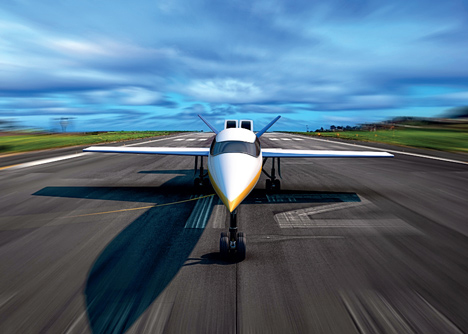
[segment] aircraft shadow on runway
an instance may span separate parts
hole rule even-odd
[[[189,257],[201,236],[215,206],[220,201],[212,200],[205,206],[201,228],[186,228],[187,222],[201,218],[193,216],[200,215],[197,205],[201,201],[192,201],[171,205],[150,208],[130,224],[111,241],[97,258],[90,271],[86,282],[85,293],[88,317],[93,333],[126,332],[170,283],[182,267],[196,265],[233,265],[236,261],[224,262],[216,251],[197,258]],[[180,182],[180,178],[176,177],[158,187],[45,187],[33,195],[40,196],[138,202],[165,203],[176,202],[190,198],[195,193],[200,194],[200,189],[195,190],[185,182]],[[244,204],[281,203],[311,203],[361,201],[355,193],[312,192],[308,191],[283,191],[277,194],[269,193],[262,189],[256,189],[245,200]],[[206,192],[213,193],[210,187]]]
[[[93,333],[126,332],[135,322],[169,284],[183,265],[197,243],[204,229],[187,229],[183,227],[193,208],[193,204],[181,204],[176,207],[170,206],[149,209],[120,233],[104,250],[95,262],[88,276],[85,292],[88,316]]]
[[[191,176],[195,174],[194,171],[195,170],[189,169],[190,170],[184,169],[186,170],[159,170],[141,171],[137,172],[140,174],[167,174],[180,175],[184,175]]]
[[[160,203],[168,202],[171,197],[175,196],[183,198],[188,198],[193,194],[192,185],[178,186],[180,185],[170,186],[163,185],[161,186],[134,187],[118,186],[70,186],[46,187],[33,194],[35,196],[45,196],[66,198],[104,200],[129,202],[152,203]],[[199,194],[210,193],[214,191],[207,189],[204,191],[198,191]]]
[[[213,194],[214,190],[210,187],[194,189],[191,185],[175,185],[169,186],[165,184],[160,186],[136,187],[115,186],[115,187],[101,186],[72,186],[46,187],[32,194],[36,196],[45,196],[67,198],[105,200],[132,202],[155,203],[162,204],[167,201],[172,196],[178,196],[188,198],[195,193],[200,194]],[[283,190],[278,193],[267,192],[263,189],[254,189],[251,193],[241,204],[290,203],[313,203],[336,202],[359,202],[360,198],[356,193],[334,192],[308,191]]]
[[[194,192],[190,181],[187,186],[187,177],[191,182],[194,171],[192,170],[156,170],[152,171],[141,171],[138,173],[149,174],[165,174],[176,175],[173,179],[159,186],[153,186],[149,185],[140,187],[123,186],[52,186],[44,188],[31,195],[38,196],[45,196],[67,198],[106,200],[131,202],[154,203],[167,202],[167,198],[171,196],[190,196]],[[214,193],[213,189],[210,187],[208,188],[199,189],[198,194]]]

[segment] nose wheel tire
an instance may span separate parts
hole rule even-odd
[[[232,248],[231,245],[232,241],[229,238],[228,233],[222,232],[220,236],[220,253],[221,257],[225,259],[232,258],[236,258],[239,260],[244,260],[246,256],[246,238],[243,232],[239,232],[236,236],[236,240],[233,240],[236,247]]]
[[[229,254],[229,238],[228,238],[226,233],[224,231],[222,234],[221,232],[220,243],[220,255],[223,257],[227,257]]]

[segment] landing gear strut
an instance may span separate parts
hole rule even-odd
[[[230,214],[230,222],[229,233],[222,232],[220,239],[220,253],[222,257],[232,256],[236,255],[239,260],[245,259],[246,253],[246,240],[245,236],[243,232],[237,232],[237,214],[236,210]]]
[[[201,161],[200,168],[198,168],[198,156],[195,156],[194,179],[194,184],[195,188],[200,188],[204,186],[208,186],[209,184],[209,179],[207,178],[208,174],[204,172],[203,161],[203,156],[200,157]],[[197,175],[198,172],[198,177]]]
[[[272,158],[272,161],[271,170],[270,174],[266,172],[264,168],[262,168],[263,173],[269,178],[266,181],[266,190],[274,190],[279,191],[281,187],[280,180],[276,178],[275,159],[277,159],[278,176],[282,179],[281,173],[280,162],[280,158]],[[264,167],[268,158],[264,158],[262,167],[263,165]]]

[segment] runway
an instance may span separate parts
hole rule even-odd
[[[468,331],[468,164],[395,153],[394,159],[281,159],[282,189],[280,193],[266,193],[264,175],[238,212],[239,229],[247,235],[247,258],[241,262],[223,261],[218,255],[219,234],[228,228],[228,213],[212,189],[195,190],[193,186],[194,158],[147,155],[128,155],[91,153],[35,164],[42,159],[39,152],[31,162],[19,158],[19,165],[0,170],[0,333],[387,333],[463,333]],[[261,137],[263,147],[305,149],[352,150],[349,145],[288,134],[270,133]],[[211,133],[184,133],[134,145],[207,147],[211,142]],[[367,150],[357,145],[355,150]]]

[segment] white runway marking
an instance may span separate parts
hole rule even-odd
[[[276,141],[280,140],[287,141],[293,140],[297,141],[301,141],[304,139],[296,138],[289,138],[282,137],[278,138],[268,138],[269,140]]]
[[[161,141],[171,139],[171,138],[164,137],[164,138],[157,139],[143,142],[139,143],[130,144],[128,145],[123,145],[126,146],[133,146],[144,145],[149,143]],[[177,138],[189,136],[191,134],[183,134],[185,135],[175,136],[177,137],[172,137],[172,139]]]
[[[281,228],[300,228],[317,229],[338,228],[349,231],[356,229],[361,233],[378,233],[376,232],[419,234],[420,232],[416,229],[402,220],[398,218],[386,214],[387,217],[364,218],[358,216],[363,214],[362,210],[367,210],[373,212],[379,209],[368,200],[361,198],[362,202],[344,202],[322,205],[304,209],[290,211],[277,214],[273,217]],[[357,207],[363,207],[354,216],[348,212],[346,216],[342,214],[336,214],[335,217],[327,218],[316,218],[312,216],[346,209],[354,208]]]
[[[386,149],[366,146],[364,145],[360,145],[348,143],[345,143],[337,141],[333,141],[332,143],[356,147],[359,147],[367,149],[376,150],[399,154],[412,156],[429,159],[442,161],[454,163],[464,164],[468,164],[468,162],[461,161],[457,160],[443,158],[425,155],[419,154],[400,151],[390,149]],[[322,141],[322,142],[327,140],[322,139],[312,138],[306,137],[310,140]]]
[[[74,154],[61,156],[52,158],[42,159],[25,163],[20,164],[9,167],[6,167],[3,169],[8,170],[14,170],[19,169],[36,166],[49,163],[65,160],[79,157],[91,154],[93,154],[94,153],[82,152],[84,153],[80,153]],[[123,146],[132,146],[141,145],[145,144],[160,141],[169,139],[166,137],[154,140],[147,141],[143,142],[126,145]],[[180,136],[180,137],[184,137],[189,135],[185,134]]]
[[[11,170],[12,170],[24,168],[29,167],[36,166],[53,162],[55,162],[70,159],[79,157],[90,154],[91,153],[80,153],[76,154],[68,155],[58,157],[39,160],[34,161],[21,164],[7,168]]]
[[[215,196],[210,196],[201,199],[197,201],[193,210],[185,225],[185,228],[194,228],[201,229],[205,228],[211,213],[212,209],[213,200]],[[194,197],[200,197],[198,195]]]
[[[174,141],[204,141],[208,139],[206,138],[199,138],[201,139],[193,138],[187,138],[189,139],[184,138],[180,138],[178,139],[174,139]]]

